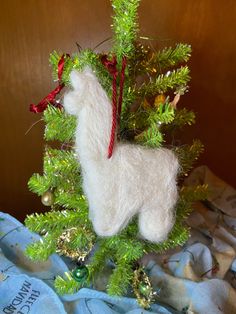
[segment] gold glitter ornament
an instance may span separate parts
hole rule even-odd
[[[154,105],[155,107],[159,107],[160,105],[165,103],[166,99],[166,96],[164,94],[160,94],[155,97]]]
[[[139,304],[142,308],[148,309],[153,301],[154,303],[154,298],[156,294],[153,290],[152,286],[148,277],[143,268],[139,268],[134,271],[133,284],[133,290]]]
[[[57,242],[57,248],[56,252],[62,255],[69,257],[73,260],[75,260],[84,261],[86,257],[92,249],[93,247],[93,242],[89,240],[86,247],[73,249],[69,247],[69,244],[72,240],[77,232],[77,228],[73,227],[64,231],[58,239]],[[80,232],[83,232],[81,229]],[[84,233],[87,232],[85,230]]]
[[[53,194],[50,190],[46,192],[41,196],[41,201],[43,205],[48,206],[52,206],[54,202],[54,196]]]

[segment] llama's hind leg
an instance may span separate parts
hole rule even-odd
[[[139,215],[139,230],[141,235],[146,239],[152,242],[161,242],[166,239],[173,226],[174,222],[174,214],[172,208],[167,208],[158,206],[153,204],[149,204],[149,205],[142,209]]]

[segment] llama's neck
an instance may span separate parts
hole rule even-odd
[[[89,159],[106,158],[110,139],[111,126],[112,122],[112,110],[110,102],[105,94],[106,97],[99,97],[93,100],[93,99],[89,100],[92,102],[87,106],[85,105],[81,111],[78,118],[78,123],[76,143],[77,149],[80,159],[84,158],[87,160]]]

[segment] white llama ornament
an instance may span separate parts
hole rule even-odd
[[[89,215],[96,233],[100,236],[111,236],[116,234],[125,227],[133,216],[138,214],[140,234],[146,239],[153,242],[159,242],[165,240],[174,223],[174,209],[178,196],[176,178],[179,166],[178,160],[172,151],[164,148],[152,149],[126,143],[116,143],[114,148],[112,157],[108,159],[107,155],[110,137],[112,120],[112,105],[106,93],[93,72],[90,68],[85,68],[82,72],[72,71],[70,77],[73,89],[64,96],[64,105],[66,112],[77,116],[78,122],[75,138],[75,148],[81,165],[83,178],[83,188],[89,204]]]

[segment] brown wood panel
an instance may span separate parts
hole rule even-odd
[[[2,0],[0,14],[0,63],[1,79],[0,83],[1,97],[0,101],[1,145],[1,153],[0,210],[10,213],[19,218],[23,218],[27,213],[44,210],[38,198],[27,190],[27,181],[33,172],[41,171],[43,148],[43,125],[41,121],[25,136],[26,130],[41,117],[28,112],[28,105],[32,102],[37,102],[51,90],[54,86],[51,80],[51,72],[48,66],[48,55],[54,49],[70,53],[77,50],[75,43],[79,42],[82,47],[93,47],[104,39],[110,36],[111,12],[110,1],[106,0],[8,0]],[[236,0],[143,0],[140,7],[140,25],[141,33],[159,39],[158,43],[160,47],[171,45],[179,41],[191,43],[193,47],[193,54],[191,62],[192,79],[190,93],[182,100],[182,104],[194,109],[198,114],[198,123],[192,128],[185,131],[183,135],[183,140],[189,140],[194,137],[199,138],[205,143],[206,150],[200,161],[205,163],[224,179],[236,186],[235,166],[236,148],[234,144],[234,137],[236,133],[236,125],[235,121],[236,113],[235,105],[236,71],[236,35],[235,28]],[[107,42],[101,49],[109,47]]]

